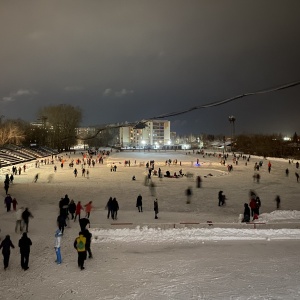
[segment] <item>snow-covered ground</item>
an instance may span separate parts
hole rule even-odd
[[[268,160],[263,160],[260,184],[253,181],[253,165],[263,159],[252,157],[247,165],[240,159],[238,165],[233,165],[233,171],[229,173],[226,166],[221,166],[219,158],[183,152],[112,152],[103,164],[90,169],[90,179],[79,176],[74,179],[73,170],[67,166],[72,158],[78,158],[81,154],[63,155],[66,160],[63,170],[57,162],[58,171],[54,174],[52,165],[41,165],[39,169],[30,164],[27,172],[15,177],[15,182],[8,192],[19,201],[19,206],[29,207],[34,216],[29,225],[29,236],[33,241],[28,272],[20,268],[20,256],[17,246],[20,235],[14,232],[15,216],[13,212],[7,213],[4,208],[0,210],[0,238],[9,233],[16,248],[12,250],[10,265],[6,271],[0,268],[0,299],[300,299],[299,279],[300,215],[299,183],[297,183],[295,162],[289,165],[288,160],[270,158],[272,169],[268,174],[267,167]],[[62,250],[63,264],[55,264],[54,239],[58,209],[58,201],[66,194],[76,202],[80,200],[84,204],[92,200],[94,207],[90,218],[93,237],[92,248],[94,258],[86,260],[84,272],[77,268],[77,254],[72,244],[79,231],[78,223],[71,222],[63,237]],[[172,174],[182,169],[184,173],[194,173],[194,178],[158,178],[153,175],[159,206],[159,218],[154,220],[153,201],[149,187],[144,185],[146,170],[143,164],[154,159],[156,168],[161,167],[164,174],[168,169]],[[239,214],[243,213],[243,204],[249,201],[249,189],[255,190],[262,200],[261,215],[255,224],[241,224],[238,220]],[[117,222],[106,218],[105,204],[110,196],[117,198],[120,208]],[[226,206],[218,207],[218,191],[223,190],[227,198]],[[143,197],[143,213],[139,213],[135,206],[136,198],[140,192]],[[185,189],[190,186],[194,189],[191,204],[186,204]],[[275,195],[281,196],[281,210],[276,210]],[[202,188],[196,188],[195,176],[202,176]],[[177,165],[165,166],[166,159],[178,160]],[[117,172],[110,172],[110,163],[118,165]],[[131,167],[124,167],[124,160],[131,160]],[[33,183],[35,173],[39,173],[38,183]],[[289,176],[284,175],[287,167],[290,171]],[[197,157],[200,161],[200,166],[195,166]],[[230,156],[227,164],[233,164]],[[138,180],[130,180],[134,174]],[[6,170],[2,170],[3,181]],[[49,174],[53,177],[49,183]]]

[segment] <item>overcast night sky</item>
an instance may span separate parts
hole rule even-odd
[[[0,0],[0,59],[1,63],[0,82],[0,112],[6,119],[19,118],[29,121],[36,121],[38,109],[47,105],[68,104],[81,107],[83,114],[82,126],[113,123],[127,121],[131,122],[224,99],[244,93],[277,86],[287,83],[300,80],[300,1],[256,0],[252,1],[234,0],[154,0],[142,1],[100,0],[88,1],[22,0],[10,1]],[[180,134],[197,133],[230,134],[229,114],[236,116],[236,133],[280,133],[292,135],[295,131],[300,135],[300,86],[282,91],[245,98],[221,106],[203,109],[169,119],[171,123],[171,130]]]

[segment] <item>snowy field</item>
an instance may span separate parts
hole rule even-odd
[[[28,207],[34,216],[29,225],[29,236],[33,241],[28,272],[20,268],[20,256],[17,246],[20,235],[14,232],[15,216],[13,212],[7,213],[4,207],[0,210],[0,238],[9,233],[16,248],[12,250],[9,268],[5,271],[0,268],[0,299],[199,299],[300,299],[300,274],[299,252],[300,246],[300,210],[299,187],[295,175],[295,162],[289,164],[287,160],[271,158],[272,168],[269,174],[267,170],[268,161],[253,156],[246,166],[242,158],[235,166],[230,155],[227,164],[233,164],[233,172],[228,172],[226,166],[221,166],[219,158],[184,152],[114,152],[100,164],[90,168],[90,179],[81,176],[81,166],[76,166],[80,174],[76,179],[68,165],[71,159],[80,158],[80,154],[64,155],[65,162],[63,170],[57,161],[57,173],[53,172],[53,165],[42,165],[36,169],[34,163],[28,164],[29,170],[15,177],[15,181],[8,192],[18,200],[20,206]],[[84,204],[93,200],[94,209],[91,214],[92,250],[94,258],[86,261],[84,272],[77,268],[77,253],[72,244],[79,231],[78,223],[71,222],[64,234],[61,249],[63,262],[60,266],[55,264],[54,235],[58,213],[58,201],[66,194],[76,202],[80,200]],[[151,160],[155,160],[155,169],[161,167],[163,174],[168,170],[173,174],[181,169],[186,173],[194,173],[194,178],[158,178],[153,175],[159,206],[158,220],[154,220],[153,201],[149,187],[144,185],[146,172],[145,164]],[[255,224],[240,224],[237,217],[243,213],[243,204],[249,201],[249,189],[255,190],[262,202],[261,215]],[[117,198],[120,208],[117,222],[106,218],[105,204],[110,196]],[[253,181],[254,163],[263,160],[260,184]],[[226,206],[218,207],[218,193],[221,189],[227,197]],[[135,205],[138,194],[143,195],[143,213],[139,213]],[[185,189],[191,185],[193,192],[191,204],[186,204]],[[281,209],[276,211],[275,195],[281,196]],[[196,188],[196,175],[202,176],[202,188]],[[177,165],[165,166],[166,159],[177,160]],[[117,165],[117,172],[111,172],[109,166],[113,163]],[[131,160],[131,167],[124,167],[124,160]],[[38,183],[32,182],[36,173],[40,173]],[[289,176],[284,175],[287,167],[290,171]],[[2,170],[2,181],[7,170]],[[195,165],[198,157],[201,166]],[[135,174],[137,181],[130,180]],[[207,220],[214,224],[209,227]],[[49,183],[49,174],[53,177]]]

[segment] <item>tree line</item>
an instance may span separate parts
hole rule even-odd
[[[119,134],[118,128],[109,128],[102,130],[96,130],[97,134],[80,136],[76,135],[76,130],[80,125],[82,118],[82,112],[80,108],[65,104],[59,105],[47,106],[40,109],[37,114],[38,125],[33,123],[26,122],[20,119],[14,120],[4,120],[0,117],[0,146],[7,144],[14,144],[28,146],[35,144],[42,146],[46,146],[61,151],[68,151],[72,146],[77,145],[79,139],[83,139],[91,147],[108,146]],[[296,132],[290,141],[284,141],[282,136],[278,134],[265,135],[261,134],[247,134],[237,135],[234,139],[233,151],[262,156],[285,157],[292,157],[299,158],[300,154],[300,139]],[[203,134],[202,138],[208,142],[214,140],[215,136],[208,134]]]

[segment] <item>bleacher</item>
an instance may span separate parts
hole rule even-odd
[[[58,152],[50,148],[46,147],[39,147],[31,148],[9,144],[10,145],[5,145],[1,147],[0,148],[0,156],[1,168],[22,163],[24,163],[49,156],[58,154]]]

